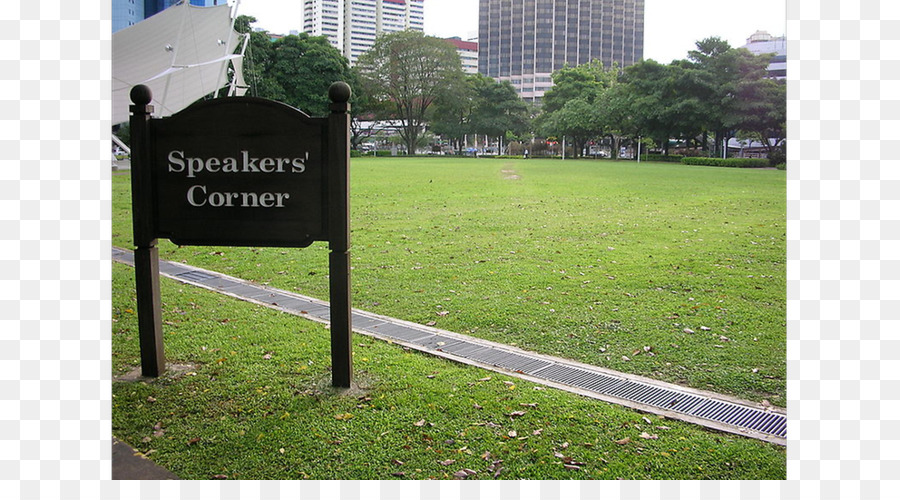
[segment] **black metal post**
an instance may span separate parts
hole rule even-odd
[[[328,172],[329,186],[328,207],[330,290],[332,377],[334,387],[350,388],[352,381],[352,343],[350,272],[349,187],[349,163],[350,159],[349,144],[350,119],[349,112],[350,106],[348,102],[351,95],[350,86],[343,82],[336,82],[329,87],[330,108],[331,112],[328,124]]]
[[[132,148],[131,171],[135,277],[142,374],[148,377],[157,377],[165,371],[165,358],[163,344],[157,239],[154,234],[153,201],[149,140],[149,122],[153,107],[149,105],[152,99],[152,94],[149,88],[143,85],[138,85],[132,89],[130,95],[132,101],[130,123]]]

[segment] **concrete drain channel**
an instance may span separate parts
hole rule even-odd
[[[434,355],[638,410],[784,446],[787,435],[787,417],[782,409],[762,406],[713,393],[679,386],[553,357],[536,354],[513,347],[355,309],[352,316],[354,331]],[[323,323],[329,323],[329,306],[326,302],[285,291],[253,284],[240,279],[178,263],[160,260],[160,273],[175,280],[211,290]],[[133,266],[132,252],[113,247],[112,260]]]

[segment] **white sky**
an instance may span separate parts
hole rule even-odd
[[[734,47],[744,46],[747,38],[757,30],[767,31],[774,36],[785,35],[786,15],[785,0],[753,0],[749,2],[726,2],[719,0],[682,0],[675,2],[668,0],[645,0],[645,41],[644,58],[666,63],[686,57],[688,51],[694,49],[696,41],[713,36],[717,36],[726,40]],[[478,15],[478,0],[425,0],[425,34],[443,37],[459,36],[464,39],[477,37]],[[251,15],[259,19],[255,26],[272,32],[283,33],[301,29],[302,2],[298,0],[240,0],[239,14]]]

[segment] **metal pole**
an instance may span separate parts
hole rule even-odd
[[[329,180],[328,215],[329,239],[330,297],[332,377],[334,387],[350,388],[352,381],[352,344],[350,268],[349,189],[349,169],[350,157],[349,146],[350,118],[349,114],[350,106],[348,102],[352,92],[349,86],[343,82],[335,82],[329,89],[329,97],[332,102],[329,106],[331,111],[328,124],[328,176]]]

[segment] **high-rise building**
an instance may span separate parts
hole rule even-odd
[[[567,64],[574,66],[600,59],[607,68],[616,62],[622,68],[643,59],[644,21],[644,0],[480,0],[479,27],[479,73],[498,79],[510,81],[522,98],[531,101],[539,101],[552,85],[552,73]]]
[[[424,31],[424,0],[303,0],[303,31],[314,36],[325,36],[353,65],[359,56],[373,46],[377,35],[406,30]]]
[[[112,0],[112,32],[115,32],[139,22],[165,9],[181,2],[183,0]],[[227,0],[190,0],[190,4],[195,6],[206,7],[221,5],[225,4]]]

